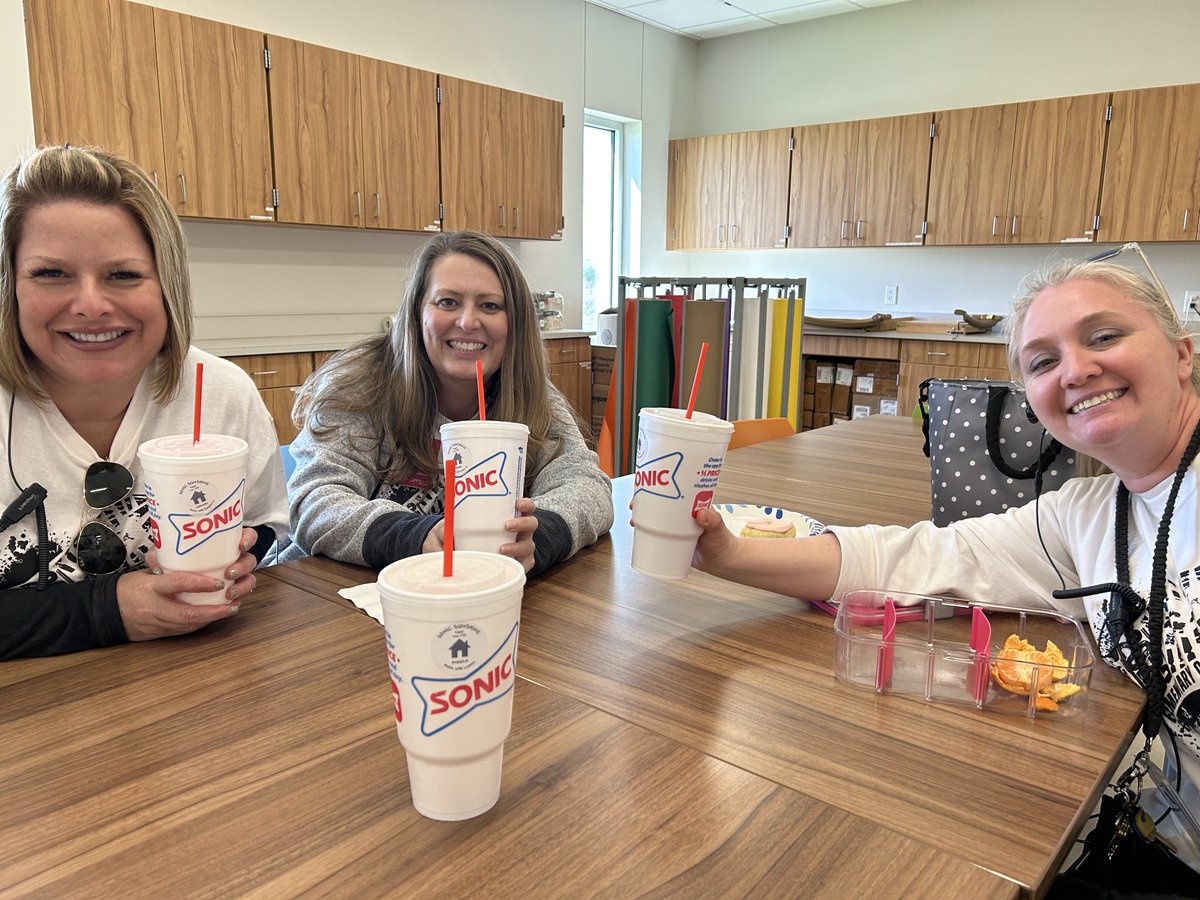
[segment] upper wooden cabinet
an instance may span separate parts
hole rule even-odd
[[[432,73],[271,35],[266,38],[271,62],[269,73],[278,195],[278,220],[284,222],[408,230],[439,230],[438,203],[436,76]]]
[[[673,140],[669,143],[668,178],[673,196],[668,201],[667,249],[756,249],[786,246],[787,190],[791,152],[791,128]]]
[[[1108,94],[1098,94],[947,111],[936,113],[930,180],[927,245],[1050,243],[1093,240],[1103,160]]]
[[[36,141],[96,145],[134,160],[152,176],[180,216],[329,225],[413,231],[441,230],[444,208],[449,228],[474,227],[503,237],[553,239],[562,237],[563,104],[558,101],[446,78],[450,100],[439,116],[437,74],[121,0],[24,0]]]
[[[262,35],[244,29],[120,0],[27,0],[27,19],[36,142],[91,144],[131,158],[149,172],[180,215],[229,219],[271,219],[272,180]]]
[[[562,235],[562,103],[442,75],[439,79],[439,129],[441,144],[443,224],[446,229],[472,228],[507,237],[557,239]]]
[[[1100,218],[1100,239],[1107,242],[1144,241],[1194,241],[1200,233],[1200,94],[1200,83],[1120,92],[1114,94]]]
[[[259,32],[155,8],[154,13],[163,142],[168,176],[161,185],[180,216],[269,221],[274,215],[271,148],[263,35]]]
[[[136,162],[161,185],[165,176],[153,8],[116,0],[27,0],[25,17],[30,68],[35,137],[38,144],[96,145]]]
[[[921,244],[928,184],[931,113],[798,127],[793,129],[795,148],[791,163],[789,215],[790,221],[789,245],[801,247],[871,246]]]

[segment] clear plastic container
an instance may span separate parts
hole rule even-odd
[[[843,596],[835,618],[836,648],[835,675],[841,682],[872,688],[881,693],[897,694],[1033,717],[1077,716],[1086,709],[1089,682],[1095,660],[1091,642],[1078,621],[1057,613],[981,604],[962,600],[883,591],[853,591]],[[885,641],[887,601],[891,600],[896,614],[891,641]],[[1010,636],[1029,642],[1038,651],[1033,654],[1016,647],[1004,648]],[[980,649],[972,649],[972,632],[990,630],[990,635],[975,639]],[[1048,640],[1060,650],[1061,658],[1046,654]]]

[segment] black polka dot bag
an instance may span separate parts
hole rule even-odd
[[[1076,453],[1048,436],[1028,411],[1023,388],[1012,382],[971,379],[954,380],[928,379],[920,385],[919,399],[925,437],[924,451],[931,461],[932,519],[938,525],[990,513],[1000,513],[1031,501],[1037,493],[1056,489],[1077,473]]]

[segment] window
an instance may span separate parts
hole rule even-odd
[[[597,313],[613,305],[616,276],[618,268],[621,228],[620,203],[620,163],[622,139],[622,127],[620,122],[589,114],[585,118],[583,149],[582,246],[582,323],[585,330],[596,329]]]

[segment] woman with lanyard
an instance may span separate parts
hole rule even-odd
[[[1067,263],[1031,279],[1006,320],[1011,368],[1026,387],[1029,405],[1051,437],[1106,464],[1112,474],[1077,479],[1025,506],[948,525],[832,527],[820,536],[785,543],[735,538],[712,511],[697,514],[703,528],[693,565],[718,576],[805,599],[827,600],[861,588],[957,595],[1005,605],[1050,606],[1088,619],[1105,660],[1128,671],[1148,692],[1147,739],[1161,738],[1165,752],[1163,785],[1144,790],[1137,801],[1175,854],[1151,871],[1132,871],[1125,889],[1190,894],[1200,889],[1200,835],[1193,826],[1200,813],[1200,509],[1197,499],[1197,449],[1200,444],[1200,372],[1193,355],[1194,348],[1164,290],[1113,262]],[[1140,759],[1125,788],[1148,764]]]
[[[287,527],[287,507],[275,428],[251,380],[234,365],[191,347],[191,293],[183,231],[170,205],[144,172],[126,160],[95,149],[67,147],[42,148],[18,160],[0,182],[0,437],[4,453],[0,529],[0,658],[57,654],[190,632],[235,613],[256,582],[252,569]],[[219,580],[193,573],[157,573],[136,447],[147,438],[192,431],[196,364],[204,362],[205,431],[240,436],[249,443],[241,554]],[[178,593],[222,591],[221,602],[201,606],[180,601]]]

